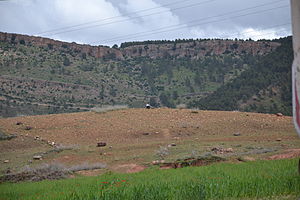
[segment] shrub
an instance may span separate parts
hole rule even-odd
[[[180,109],[186,109],[187,107],[187,105],[185,104],[180,104],[175,106],[177,107],[175,108]]]
[[[113,106],[109,105],[105,105],[100,107],[95,107],[91,109],[92,112],[101,113],[103,113],[116,110],[128,109],[128,106],[126,105],[115,105]]]
[[[14,134],[10,134],[8,135],[1,132],[0,133],[0,140],[10,140],[17,137],[18,136]]]
[[[29,167],[31,166],[27,165],[19,172],[15,173],[7,174],[1,177],[0,178],[0,183],[3,182],[13,182],[28,181],[32,181],[53,180],[62,179],[66,178],[72,173],[78,171],[86,170],[101,169],[106,168],[106,164],[100,163],[96,163],[92,164],[86,163],[69,167],[67,167],[64,165],[60,163],[52,163],[48,164],[42,164],[38,166],[34,167]]]
[[[156,155],[161,159],[163,160],[168,154],[169,156],[169,149],[166,147],[160,146],[159,150],[156,151]]]
[[[100,163],[95,163],[91,164],[87,163],[83,163],[83,164],[73,166],[67,169],[72,172],[73,172],[85,170],[103,169],[106,168],[106,164]]]

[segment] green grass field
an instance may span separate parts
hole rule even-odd
[[[96,177],[79,177],[71,179],[55,181],[47,181],[31,183],[17,183],[19,184],[6,183],[0,185],[0,200],[19,199],[49,199],[53,200],[62,199],[66,200],[79,199],[85,200],[108,199],[136,199],[140,200],[145,199],[236,199],[297,199],[300,195],[300,177],[297,170],[298,159],[287,160],[260,161],[235,164],[225,163],[221,163],[203,167],[193,167],[178,169],[165,170],[149,169],[139,173],[133,174],[123,174],[109,173]]]

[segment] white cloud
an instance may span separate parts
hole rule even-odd
[[[230,29],[217,29],[219,28],[208,26],[210,27],[198,28],[192,28],[191,30],[191,34],[196,38],[225,38],[232,39],[236,38],[241,39],[248,39],[250,38],[254,40],[265,39],[272,39],[282,37],[284,37],[291,34],[291,32],[288,26],[282,26],[284,27],[266,29],[254,28],[250,27],[248,28],[244,28],[239,26],[235,26]]]
[[[155,7],[156,9],[150,10],[146,12],[140,12],[130,16],[116,17],[122,15],[118,7],[114,6],[109,2],[105,0],[16,0],[3,3],[7,5],[0,6],[0,12],[3,17],[0,20],[0,30],[9,32],[13,32],[29,34],[34,34],[41,33],[42,36],[68,41],[75,41],[81,43],[89,43],[95,41],[103,41],[107,39],[140,32],[147,32],[162,27],[177,24],[179,23],[179,17],[175,15],[167,8],[161,6],[152,0],[128,0],[119,7],[126,13],[130,13]],[[148,37],[130,38],[131,40],[140,39],[148,40],[148,38],[157,39],[165,36],[165,34],[160,34]],[[45,31],[78,25],[83,24],[85,25],[74,27],[70,29],[62,29],[51,32],[45,32]],[[175,33],[170,33],[168,37],[175,37]],[[11,23],[3,20],[8,18]],[[75,29],[77,31],[69,31]],[[95,22],[93,23],[86,23],[88,22]],[[162,13],[153,14],[158,12]]]
[[[160,26],[164,26],[177,24],[181,21],[179,21],[179,17],[173,14],[169,8],[163,7],[159,4],[151,0],[127,0],[126,4],[121,4],[121,8],[123,8],[126,12],[127,13],[133,13],[137,12],[137,13],[132,16],[137,16],[140,18],[140,22],[142,22],[142,25],[147,26],[146,28],[152,28]],[[137,11],[146,10],[144,9],[149,9],[149,10],[141,12]],[[155,8],[156,9],[151,9],[151,8]]]
[[[277,29],[265,29],[265,30],[250,28],[246,28],[240,33],[240,37],[245,39],[246,38],[250,38],[255,40],[262,39],[271,39],[275,38],[282,37],[289,34],[287,30],[283,28]]]
[[[78,24],[97,20],[98,19],[103,19],[111,17],[120,15],[120,12],[116,8],[112,6],[112,4],[104,0],[62,0],[53,0],[55,1],[54,6],[56,14],[59,14],[64,23],[71,24]]]
[[[188,27],[168,32],[160,32],[162,27],[175,26],[193,19],[199,19],[210,15],[212,4],[208,4],[202,7],[191,8],[187,10],[184,9],[177,12],[171,10],[172,6],[168,7],[164,7],[160,2],[164,0],[62,0],[12,0],[8,1],[0,1],[0,31],[34,35],[46,31],[81,24],[86,24],[83,26],[73,27],[76,31],[69,32],[70,29],[61,29],[55,32],[60,32],[60,34],[53,35],[48,33],[43,34],[43,36],[66,41],[74,41],[80,43],[108,44],[109,45],[126,41],[143,40],[175,39],[178,38],[226,38],[236,37],[257,39],[256,35],[262,35],[261,38],[270,38],[287,35],[291,32],[285,30],[277,29],[262,30],[258,28],[260,21],[251,20],[250,16],[246,19],[240,18],[239,24],[232,21],[214,26],[211,23],[203,27]],[[228,4],[222,4],[222,9],[214,9],[214,15],[225,12],[233,9],[229,2]],[[139,12],[129,16],[125,14],[150,8],[157,8],[143,12]],[[115,38],[122,37],[122,40],[116,40],[105,43],[107,39]],[[269,19],[273,24],[273,19],[264,16],[265,24]],[[152,30],[157,30],[161,33],[153,34]],[[281,20],[285,23],[288,19],[285,18]],[[96,23],[85,23],[98,20]],[[227,0],[234,3],[237,0]],[[137,33],[144,33],[140,35],[132,35]],[[261,2],[256,0],[255,5]],[[237,36],[235,35],[242,32],[244,33]],[[123,37],[121,36],[131,35],[130,37]],[[172,2],[168,0],[166,3]],[[201,13],[198,9],[202,9]],[[117,18],[114,16],[122,16]],[[218,1],[215,2],[217,6]]]

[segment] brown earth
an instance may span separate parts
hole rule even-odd
[[[270,157],[271,160],[284,159],[293,158],[295,157],[299,157],[300,159],[300,149],[288,149],[290,150],[286,150],[285,153],[280,154],[271,156]]]
[[[161,147],[175,142],[176,146],[168,147],[169,153],[165,159],[170,161],[190,156],[192,151],[196,151],[200,154],[210,151],[211,147],[233,148],[231,156],[246,155],[251,153],[256,155],[250,155],[256,159],[264,158],[269,159],[280,159],[286,157],[277,157],[273,154],[281,154],[290,149],[299,149],[300,141],[294,129],[291,117],[287,116],[280,117],[270,114],[216,111],[198,111],[161,108],[162,109],[130,109],[114,111],[103,113],[88,112],[78,113],[34,116],[0,119],[0,131],[7,133],[16,133],[18,138],[7,141],[0,141],[0,170],[11,169],[16,170],[27,164],[36,165],[45,162],[58,162],[68,165],[76,165],[84,162],[91,163],[103,162],[107,164],[109,169],[126,172],[133,172],[142,170],[143,166],[157,159],[157,151]],[[28,160],[32,160],[33,155],[53,149],[47,142],[49,141],[62,146],[75,145],[80,148],[45,154],[42,161],[34,161],[28,164]],[[107,142],[107,147],[96,147],[97,142]],[[299,157],[299,152],[295,150],[292,156],[286,158]],[[272,149],[266,153],[261,153],[262,149]],[[25,126],[31,126],[32,130],[25,130]],[[233,133],[240,133],[240,136],[234,136]],[[2,164],[7,159],[9,163]],[[37,136],[41,140],[34,140]],[[15,124],[22,121],[21,125]],[[254,153],[257,148],[259,153]],[[279,137],[282,141],[277,141]]]
[[[123,172],[130,173],[134,173],[142,171],[147,168],[146,167],[146,166],[139,165],[135,164],[120,164],[122,165],[118,165],[113,168],[113,170]]]

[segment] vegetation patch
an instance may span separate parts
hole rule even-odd
[[[92,163],[94,164],[87,163],[83,163],[78,165],[70,166],[72,167],[67,167],[62,164],[58,163],[51,163],[49,164],[43,164],[35,167],[25,166],[20,172],[16,173],[10,173],[6,174],[1,177],[0,178],[0,182],[13,182],[32,181],[53,180],[62,179],[66,178],[73,173],[79,171],[88,170],[101,169],[106,168],[106,165],[102,163]]]
[[[225,161],[226,160],[225,158],[213,155],[209,155],[207,156],[202,156],[195,158],[188,158],[181,160],[180,159],[174,162],[168,163],[164,163],[160,164],[160,167],[163,168],[175,168],[173,169],[186,167],[193,166],[205,166],[213,163]]]
[[[116,105],[112,106],[108,105],[104,105],[106,106],[96,107],[91,109],[92,112],[99,113],[105,113],[110,111],[119,110],[128,109],[128,106],[126,105]]]
[[[189,199],[199,199],[203,200],[216,199],[284,199],[284,197],[290,197],[296,199],[300,194],[300,178],[297,171],[298,159],[290,160],[278,160],[266,161],[246,162],[238,164],[220,163],[208,166],[177,169],[163,170],[149,169],[139,173],[131,174],[121,174],[109,173],[96,177],[82,177],[57,181],[45,181],[37,183],[20,183],[16,184],[6,183],[0,185],[0,196],[4,199],[30,199],[61,200],[65,199],[72,200],[78,199],[93,200],[111,199],[116,200],[120,200],[145,199],[149,200],[170,199],[174,200]]]
[[[17,135],[15,134],[4,134],[4,133],[0,131],[0,141],[3,140],[10,140],[17,137]]]

